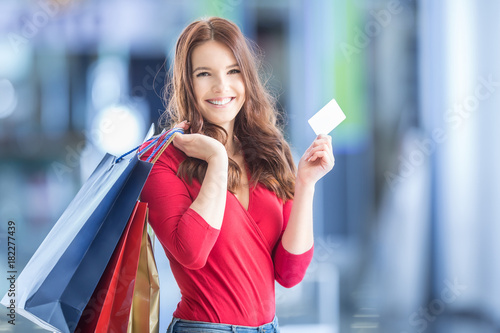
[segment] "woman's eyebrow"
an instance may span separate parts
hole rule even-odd
[[[195,72],[201,70],[209,70],[212,68],[206,67],[198,67],[193,70],[193,72]],[[236,63],[226,67],[226,69],[232,68],[235,67],[239,67],[239,64]]]
[[[194,69],[193,72],[195,72],[199,70],[210,70],[210,68],[206,67],[198,67]]]

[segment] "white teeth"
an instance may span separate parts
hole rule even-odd
[[[233,99],[231,98],[225,98],[227,99],[219,100],[206,100],[210,103],[216,105],[224,105],[228,103]]]

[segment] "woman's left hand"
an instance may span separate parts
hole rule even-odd
[[[333,168],[335,161],[332,148],[332,139],[330,135],[319,134],[301,158],[299,162],[297,174],[297,180],[307,184],[313,185]]]

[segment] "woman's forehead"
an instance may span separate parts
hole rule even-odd
[[[234,55],[232,51],[229,47],[222,43],[214,40],[210,40],[201,44],[194,48],[191,57],[191,61],[194,67],[208,67],[208,68],[216,66],[218,67],[220,66],[224,67],[236,65],[238,64]]]

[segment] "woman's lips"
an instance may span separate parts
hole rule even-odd
[[[211,104],[215,106],[224,106],[230,103],[234,98],[235,97],[225,97],[223,98],[207,99],[206,101]]]

